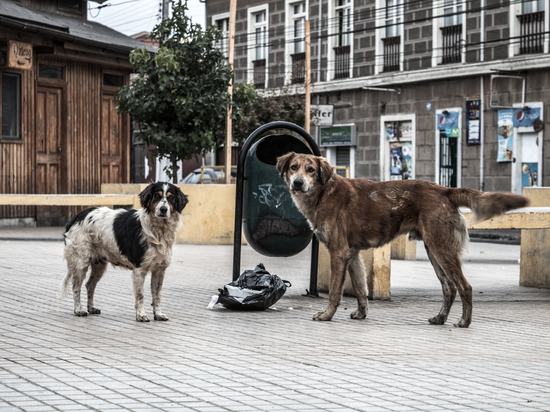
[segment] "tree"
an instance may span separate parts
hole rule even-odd
[[[222,38],[218,28],[212,27],[204,31],[199,24],[194,24],[186,14],[188,9],[186,1],[178,0],[173,7],[173,17],[162,21],[151,31],[151,38],[159,42],[158,51],[153,57],[145,48],[134,49],[129,56],[137,77],[130,85],[120,88],[116,96],[119,112],[129,113],[134,121],[138,122],[140,129],[140,138],[149,145],[154,145],[153,157],[169,157],[172,167],[167,172],[176,181],[178,167],[176,162],[196,157],[205,151],[219,147],[224,142],[227,110],[232,101],[227,91],[232,77],[232,71],[217,43]]]
[[[259,95],[253,85],[246,83],[241,83],[234,88],[234,93],[233,97],[234,105],[234,116],[236,120],[233,124],[233,140],[237,142],[241,145],[251,133],[259,127],[267,123],[274,121],[287,121],[303,127],[305,122],[305,99],[304,95],[294,94],[284,87],[280,89],[276,89]]]

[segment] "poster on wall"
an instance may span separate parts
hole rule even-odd
[[[390,180],[402,180],[402,143],[394,143],[390,145]]]
[[[397,128],[397,122],[386,122],[386,140],[389,141],[397,141],[398,137]]]
[[[513,153],[513,120],[514,110],[510,109],[506,110],[498,110],[498,147],[497,162],[508,162],[512,161]]]
[[[522,163],[522,188],[529,187],[538,186],[538,163]]]
[[[403,142],[402,149],[402,180],[412,179],[412,142]]]
[[[466,143],[469,145],[475,145],[480,144],[480,100],[468,100],[466,103]]]

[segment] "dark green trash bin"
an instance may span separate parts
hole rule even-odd
[[[265,136],[254,143],[247,153],[244,168],[245,172],[243,196],[243,231],[249,245],[257,252],[267,256],[283,257],[294,256],[306,248],[312,239],[313,233],[306,219],[297,208],[291,198],[288,188],[276,169],[276,162],[278,157],[290,152],[311,154],[312,150],[307,145],[305,139],[291,135],[277,134]]]

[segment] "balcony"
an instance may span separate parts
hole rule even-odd
[[[441,27],[442,37],[442,64],[458,63],[462,61],[461,52],[461,42],[462,24],[457,25]]]
[[[334,79],[349,78],[350,64],[350,46],[348,45],[346,46],[342,46],[334,47],[335,57],[335,72]]]
[[[516,16],[518,17],[520,24],[520,54],[542,53],[544,48],[544,11],[530,13]]]
[[[300,53],[296,53],[291,55],[292,60],[292,64],[291,83],[294,84],[300,84],[305,83],[306,67],[305,52]]]
[[[382,38],[384,52],[383,72],[400,71],[400,36],[395,36],[393,37]]]
[[[256,89],[265,89],[266,75],[266,59],[257,60],[253,61],[253,83]]]

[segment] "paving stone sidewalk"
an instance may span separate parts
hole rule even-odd
[[[420,246],[417,261],[392,261],[392,301],[371,301],[367,320],[357,321],[348,318],[355,305],[354,299],[346,297],[331,323],[312,322],[312,315],[327,303],[326,295],[316,298],[302,296],[309,284],[309,249],[292,258],[265,258],[244,246],[242,269],[250,269],[259,263],[293,284],[274,309],[263,312],[232,312],[217,305],[213,310],[205,308],[216,291],[231,279],[232,246],[176,245],[163,290],[163,310],[171,319],[167,322],[136,323],[129,271],[109,268],[97,289],[95,302],[103,314],[81,318],[72,315],[72,299],[59,300],[55,297],[65,272],[62,241],[0,240],[0,302],[4,313],[0,333],[0,411],[198,411],[202,412],[231,411],[550,411],[550,290],[519,287],[519,245],[472,243],[464,259],[464,271],[474,290],[473,322],[469,329],[455,329],[451,322],[460,316],[460,299],[455,304],[448,325],[430,326],[426,320],[438,312],[442,298],[439,284]]]

